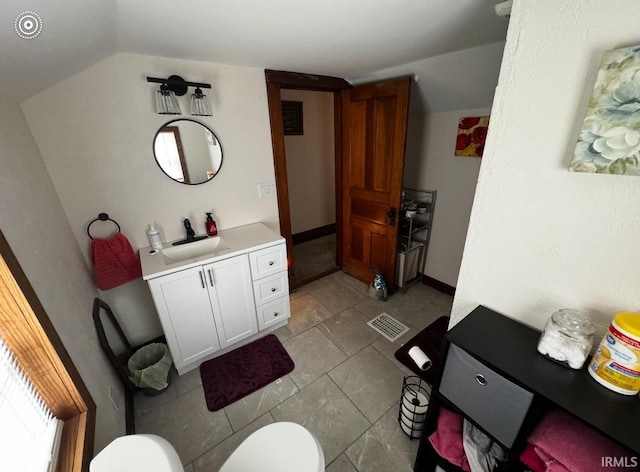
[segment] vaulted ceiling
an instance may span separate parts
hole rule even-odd
[[[495,15],[496,0],[185,0],[177,2],[142,0],[34,0],[4,0],[0,6],[0,16],[4,25],[0,30],[0,98],[18,102],[83,69],[117,52],[128,52],[228,64],[252,66],[353,78],[386,68],[477,46],[504,40],[508,21]],[[25,9],[35,12],[43,22],[40,34],[32,39],[25,39],[16,34],[14,22]]]

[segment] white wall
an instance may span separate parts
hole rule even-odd
[[[205,212],[212,212],[220,230],[259,221],[278,231],[279,224],[276,196],[259,199],[257,183],[274,181],[274,172],[264,72],[260,69],[129,54],[116,54],[22,103],[25,115],[57,192],[76,240],[90,265],[86,226],[100,212],[106,212],[119,223],[135,249],[148,246],[146,230],[151,222],[159,228],[164,241],[184,238],[183,218],[189,217],[197,234],[205,233]],[[213,117],[197,117],[219,136],[224,153],[222,168],[212,180],[202,185],[188,186],[174,182],[159,169],[153,157],[152,142],[157,129],[175,116],[167,117],[154,113],[154,95],[159,85],[146,82],[146,76],[165,77],[176,73],[191,81],[211,83],[213,87],[207,94],[211,100]],[[102,293],[102,297],[119,313],[126,332],[135,343],[159,335],[161,330],[146,284],[140,280]],[[92,232],[112,231],[108,222],[92,226]],[[183,113],[188,111],[188,94],[179,98]]]
[[[503,52],[504,42],[497,42],[425,59],[385,69],[352,79],[353,84],[359,84],[387,78],[408,75],[415,76],[418,80],[412,84],[410,107],[411,111],[431,113],[487,107],[491,105],[494,93]]]
[[[97,405],[97,421],[95,433],[95,450],[99,451],[113,438],[125,433],[124,414],[115,412],[107,396],[109,384],[119,391],[124,406],[124,399],[119,380],[115,377],[100,348],[91,316],[94,297],[97,292],[53,185],[19,106],[0,100],[0,182],[0,227]]]
[[[318,92],[282,89],[281,94],[282,100],[303,101],[303,135],[285,135],[285,146],[291,222],[293,234],[331,224],[336,223],[335,208],[335,160],[333,94],[328,92]]]
[[[635,177],[567,172],[603,51],[639,43],[640,8],[635,0],[555,0],[515,1],[477,189],[453,309],[454,322],[459,320],[480,303],[540,329],[554,310],[564,307],[577,307],[592,315],[603,330],[618,311],[640,309],[638,242],[640,231],[640,180]]]
[[[429,114],[412,113],[409,117],[404,177],[404,186],[412,188],[437,190],[437,195],[432,229],[425,267],[425,274],[437,280],[456,287],[478,174],[482,159],[476,158],[454,156],[458,122],[461,117],[486,116],[490,114],[490,108],[482,108]]]

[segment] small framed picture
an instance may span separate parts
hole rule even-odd
[[[283,127],[285,135],[303,135],[303,109],[301,101],[286,101],[282,100],[282,105]]]

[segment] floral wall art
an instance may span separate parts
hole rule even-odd
[[[640,175],[640,45],[605,52],[588,105],[584,121],[569,169],[575,172],[633,175]]]
[[[482,157],[489,123],[489,117],[466,117],[459,120],[458,131],[456,141],[455,156]]]

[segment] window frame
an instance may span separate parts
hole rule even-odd
[[[0,332],[23,370],[29,374],[31,381],[55,416],[64,422],[56,472],[74,472],[87,471],[93,454],[96,413],[96,405],[41,303],[4,236],[0,230]]]

